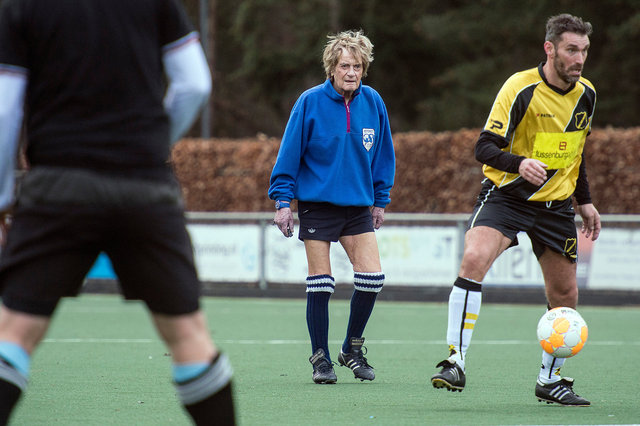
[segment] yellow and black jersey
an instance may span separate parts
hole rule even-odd
[[[483,165],[483,174],[501,189],[528,200],[535,201],[563,200],[569,198],[574,192],[579,173],[580,163],[586,137],[590,131],[596,100],[595,88],[587,79],[582,78],[565,92],[547,83],[540,63],[538,67],[514,74],[504,83],[495,100],[483,131],[493,134],[506,141],[503,151],[516,155],[540,160],[547,165],[547,180],[540,188],[526,181],[517,173],[511,173],[491,167],[487,164]]]

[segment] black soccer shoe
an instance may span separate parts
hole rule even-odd
[[[535,394],[539,402],[545,402],[549,405],[554,403],[566,406],[590,406],[590,401],[587,400],[574,393],[572,388],[574,380],[571,378],[564,378],[554,383],[544,385],[538,381],[536,383]]]
[[[441,372],[434,374],[431,378],[431,382],[434,388],[445,388],[449,391],[457,391],[462,392],[466,382],[466,377],[461,367],[456,363],[447,359],[440,362],[436,367],[442,367]]]
[[[326,358],[324,350],[320,348],[310,357],[309,361],[313,366],[313,381],[318,384],[332,384],[336,383],[337,377],[334,371],[332,363]]]
[[[365,339],[352,337],[350,341],[351,343],[351,351],[348,353],[343,353],[341,349],[338,359],[339,364],[347,367],[352,370],[356,379],[360,379],[361,381],[368,380],[372,381],[376,377],[372,367],[368,364],[367,360],[364,356],[366,353],[366,347],[364,348],[365,352],[363,354],[363,344]]]

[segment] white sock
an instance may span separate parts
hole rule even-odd
[[[449,359],[457,363],[465,371],[466,352],[469,346],[474,328],[480,311],[482,295],[480,284],[458,277],[451,291],[449,299],[449,305],[447,336],[447,342],[449,346],[450,354]]]
[[[542,363],[538,378],[541,383],[546,384],[554,383],[561,380],[560,370],[567,358],[556,358],[544,351],[542,351]]]

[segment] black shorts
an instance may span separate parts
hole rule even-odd
[[[577,262],[577,232],[575,222],[575,213],[571,199],[548,202],[526,201],[502,191],[487,179],[483,184],[482,189],[468,223],[468,229],[478,226],[486,226],[496,229],[512,240],[511,246],[518,245],[517,234],[525,231],[531,240],[533,251],[538,259],[542,255],[546,247],[563,255],[572,262]]]
[[[355,206],[339,206],[328,203],[310,202],[298,201],[298,215],[300,224],[299,229],[299,239],[303,240],[307,239],[311,240],[330,241],[334,242],[338,241],[339,237],[347,235],[356,235],[374,231],[372,216],[369,207]]]
[[[0,288],[3,304],[11,309],[37,315],[51,316],[61,297],[78,295],[86,276],[100,252],[105,252],[110,258],[123,294],[126,298],[143,300],[152,312],[170,315],[189,314],[199,309],[200,284],[195,268],[190,237],[187,231],[183,210],[180,204],[163,202],[125,206],[119,203],[111,204],[102,200],[88,204],[46,203],[30,200],[22,205],[19,200],[13,218],[11,229],[0,259]]]

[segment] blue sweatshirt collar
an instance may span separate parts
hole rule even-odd
[[[323,85],[323,91],[331,98],[337,101],[344,102],[344,97],[336,91],[330,79],[327,79]],[[362,82],[361,80],[359,87],[355,90],[351,99],[352,100],[360,93],[362,86]]]

